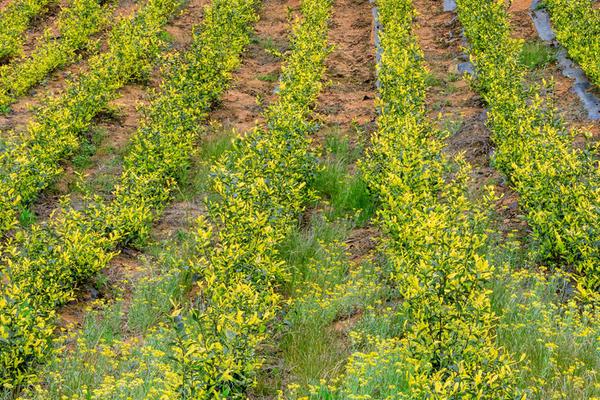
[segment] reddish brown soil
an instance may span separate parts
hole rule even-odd
[[[165,210],[159,222],[153,230],[153,238],[158,241],[166,239],[173,236],[178,230],[183,232],[191,230],[195,220],[202,215],[207,213],[206,207],[202,199],[196,198],[189,201],[177,201],[170,204]]]
[[[185,50],[191,44],[193,36],[193,27],[199,23],[202,19],[204,6],[209,3],[209,1],[203,0],[191,0],[183,10],[181,14],[166,27],[166,30],[169,34],[172,40],[173,47],[177,50]]]
[[[533,40],[537,39],[537,34],[530,15],[531,0],[513,0],[509,8],[508,8],[513,37],[522,38],[526,40]]]
[[[534,74],[533,81],[538,81],[542,78],[549,82],[553,82],[552,91],[552,98],[559,113],[566,123],[568,128],[582,130],[591,133],[596,140],[600,140],[600,123],[593,121],[588,118],[588,114],[579,98],[573,91],[573,80],[564,76],[556,64],[551,64]]]
[[[234,80],[231,88],[225,94],[219,107],[210,115],[211,123],[221,124],[225,129],[233,129],[240,133],[246,132],[262,121],[261,112],[275,97],[274,91],[279,75],[281,60],[269,52],[269,50],[286,51],[288,44],[288,36],[290,25],[287,18],[288,9],[296,10],[299,6],[299,0],[265,0],[262,5],[259,20],[256,25],[254,39],[248,48],[242,65],[234,75]]]
[[[351,133],[353,123],[362,126],[375,121],[375,52],[373,36],[373,21],[371,11],[372,4],[365,0],[339,0],[335,3],[329,35],[329,42],[335,47],[326,62],[327,70],[326,80],[330,83],[320,96],[318,102],[318,111],[327,125],[340,127],[344,131]]]
[[[347,336],[354,326],[360,321],[364,314],[362,310],[357,310],[357,312],[338,320],[332,324],[331,328],[331,332],[342,336]]]
[[[351,144],[368,144],[369,134],[373,129],[376,116],[374,101],[376,96],[375,79],[375,48],[373,32],[372,4],[367,0],[337,0],[334,4],[328,39],[334,50],[326,60],[327,71],[325,78],[328,84],[319,96],[317,110],[320,119],[324,126],[315,136],[315,146],[321,146],[327,134],[336,131],[349,137]],[[367,226],[367,228],[353,229],[347,241],[351,258],[356,263],[371,255],[374,248],[377,230]]]
[[[377,245],[380,232],[375,227],[367,227],[361,228],[353,229],[346,240],[347,250],[353,263],[358,264],[372,257]]]
[[[500,173],[490,166],[490,155],[493,149],[489,131],[485,125],[485,110],[480,98],[470,87],[463,77],[458,74],[457,65],[462,61],[461,36],[461,28],[458,24],[453,13],[443,12],[442,3],[436,0],[415,0],[414,4],[419,13],[418,18],[417,38],[424,53],[426,62],[437,83],[429,89],[428,104],[430,117],[435,120],[440,113],[443,119],[439,123],[441,127],[454,125],[453,134],[448,140],[447,153],[452,156],[461,155],[472,165],[472,174],[471,189],[475,195],[480,195],[484,185],[493,185],[496,192],[504,197],[497,206],[501,222],[498,229],[503,232],[515,230],[525,231],[526,225],[519,216],[518,205],[518,196],[504,184]]]

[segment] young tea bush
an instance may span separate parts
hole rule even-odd
[[[570,57],[579,64],[589,78],[596,86],[600,88],[600,61],[598,55],[600,51],[600,9],[594,6],[593,0],[544,0],[542,4],[547,7],[551,17],[551,21],[558,40],[567,50]]]
[[[9,3],[4,10],[0,11],[0,61],[14,56],[20,54],[26,37],[25,32],[34,18],[39,15],[50,6],[57,2],[54,0],[14,0]]]

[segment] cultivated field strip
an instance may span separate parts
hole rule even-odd
[[[384,235],[381,246],[392,269],[392,281],[403,298],[400,308],[403,315],[402,335],[396,338],[368,337],[372,353],[355,353],[350,357],[346,375],[342,380],[335,398],[343,399],[356,398],[412,399],[417,398],[515,398],[514,389],[510,383],[511,361],[496,345],[493,330],[495,320],[486,286],[494,271],[484,258],[486,238],[484,231],[486,224],[485,207],[476,207],[467,196],[468,167],[445,158],[441,150],[444,146],[427,120],[425,102],[427,72],[411,26],[415,12],[410,0],[381,0],[377,2],[382,30],[380,34],[382,53],[379,68],[380,94],[378,128],[362,165],[366,180],[379,201],[380,206],[376,220]]]
[[[52,217],[46,226],[33,226],[29,231],[19,231],[4,249],[2,279],[6,284],[1,291],[0,316],[3,322],[0,341],[2,371],[1,382],[7,387],[27,382],[30,377],[30,367],[45,358],[51,347],[55,308],[74,298],[77,285],[100,271],[116,253],[115,246],[146,236],[151,224],[162,211],[178,176],[188,167],[197,133],[211,106],[226,88],[233,70],[239,65],[240,55],[249,40],[250,27],[255,18],[254,1],[214,1],[212,6],[206,9],[204,21],[195,37],[191,50],[181,55],[173,55],[160,93],[145,110],[145,117],[131,144],[125,160],[124,170],[110,202],[106,203],[95,198],[80,212],[66,205]],[[222,46],[222,41],[227,41],[230,46]]]
[[[459,0],[458,5],[458,15],[469,43],[469,53],[476,68],[475,86],[489,107],[488,122],[496,148],[492,164],[504,173],[520,196],[520,205],[526,213],[536,246],[539,260],[556,265],[570,265],[584,277],[580,281],[581,290],[597,288],[600,283],[600,175],[593,149],[578,149],[573,147],[573,136],[555,116],[555,110],[536,93],[536,89],[526,89],[524,85],[525,69],[518,59],[522,43],[510,37],[510,28],[504,4],[490,1]]]
[[[210,118],[214,123],[238,132],[245,132],[262,123],[262,112],[273,100],[276,96],[275,88],[280,74],[281,59],[277,53],[286,50],[289,30],[289,21],[287,16],[283,11],[286,7],[295,8],[298,0],[268,0],[263,2],[260,15],[260,19],[255,28],[255,36],[242,65],[235,75],[232,88],[225,93],[223,99],[218,108],[213,111]]]
[[[0,67],[0,110],[8,111],[9,105],[14,102],[16,98],[27,93],[29,89],[42,80],[52,71],[76,61],[78,52],[90,44],[92,35],[98,33],[108,24],[111,7],[107,6],[96,0],[74,0],[58,14],[56,37],[51,31],[46,31],[30,55],[20,59],[14,59],[10,64]]]
[[[95,116],[107,106],[109,101],[115,97],[119,89],[132,80],[141,79],[151,71],[164,46],[163,27],[181,6],[181,0],[149,0],[135,16],[119,21],[112,30],[108,42],[108,50],[90,58],[88,70],[69,83],[62,95],[48,98],[38,112],[34,120],[28,124],[26,132],[4,144],[5,148],[0,155],[0,186],[5,194],[0,201],[0,232],[5,233],[17,224],[18,213],[62,173],[60,162],[77,150],[81,144],[81,133],[90,127]]]
[[[56,0],[12,0],[0,13],[0,61],[5,60],[20,54],[26,37],[25,33],[33,19],[44,12],[48,7],[56,2]]]
[[[201,277],[196,302],[198,306],[181,319],[178,335],[182,340],[175,349],[180,371],[191,370],[186,395],[194,399],[246,398],[246,390],[253,386],[262,361],[257,349],[268,338],[267,327],[273,323],[282,298],[275,290],[289,274],[277,248],[295,226],[312,195],[307,189],[307,181],[313,173],[315,159],[309,151],[310,141],[309,136],[314,129],[311,110],[323,86],[321,81],[325,72],[325,59],[329,52],[327,36],[331,2],[318,0],[303,0],[300,5],[302,17],[293,24],[290,48],[283,63],[277,100],[265,112],[265,125],[250,132],[217,162],[212,171],[211,183],[219,199],[209,204],[210,213],[217,229],[202,221],[198,227],[198,242],[204,245],[201,262],[194,267]]]
[[[549,0],[544,2],[550,14],[553,27],[558,40],[566,49],[571,58],[576,61],[596,87],[600,87],[600,8],[593,6],[594,2],[590,0]]]
[[[117,366],[111,371],[134,371],[118,375],[102,376],[97,387],[92,388],[93,398],[117,398],[145,390],[151,398],[192,398],[197,399],[246,398],[246,390],[252,386],[261,363],[258,348],[265,339],[267,326],[272,323],[282,300],[276,292],[277,285],[289,274],[275,247],[294,226],[311,196],[307,190],[306,181],[314,167],[314,159],[309,152],[310,136],[314,128],[310,120],[312,107],[321,89],[325,58],[329,52],[327,33],[330,3],[317,0],[306,0],[301,3],[301,17],[293,23],[290,50],[285,56],[277,99],[265,112],[265,126],[257,128],[237,140],[233,149],[225,153],[214,167],[211,182],[219,198],[210,204],[212,221],[218,229],[213,232],[212,226],[205,217],[199,220],[194,233],[198,249],[192,267],[199,280],[192,311],[174,310],[174,324],[144,338],[143,346],[133,349],[128,357],[116,358]],[[160,375],[145,374],[149,367]],[[133,370],[127,365],[138,365]]]

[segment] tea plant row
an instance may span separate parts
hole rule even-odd
[[[570,57],[579,64],[589,78],[596,86],[600,88],[600,61],[599,57],[600,51],[600,9],[594,6],[594,2],[590,0],[545,0],[543,4],[548,8],[553,26],[557,39],[567,50]]]
[[[43,13],[50,6],[57,2],[54,0],[13,0],[0,13],[0,60],[4,60],[17,55],[21,54],[26,36],[24,34],[33,19]]]
[[[573,144],[574,132],[570,132],[556,114],[555,107],[537,93],[539,88],[525,86],[525,67],[518,61],[523,42],[511,37],[508,15],[504,4],[493,1],[458,0],[458,15],[469,43],[469,54],[476,68],[475,87],[488,106],[488,122],[495,147],[493,165],[503,172],[520,196],[519,204],[525,212],[537,249],[539,262],[575,269],[581,276],[579,283],[581,294],[593,297],[600,284],[600,173],[593,145],[577,149]]]

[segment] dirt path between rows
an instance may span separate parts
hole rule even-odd
[[[281,61],[274,53],[279,52],[285,52],[288,48],[288,37],[290,25],[288,18],[288,10],[299,10],[299,0],[268,0],[263,2],[260,13],[260,19],[256,24],[254,37],[246,52],[246,56],[240,69],[235,72],[232,87],[224,96],[218,108],[213,111],[210,117],[211,123],[220,125],[227,130],[234,130],[239,133],[244,133],[263,121],[261,113],[275,97],[274,91],[279,77]]]
[[[504,196],[497,206],[500,219],[498,229],[504,233],[515,230],[524,232],[527,226],[520,216],[517,194],[505,185],[501,174],[490,166],[490,155],[494,149],[490,137],[490,133],[485,124],[486,119],[484,106],[481,99],[470,87],[468,83],[458,71],[458,65],[462,60],[462,50],[461,27],[453,13],[444,12],[442,2],[435,0],[414,0],[414,5],[418,11],[416,36],[425,56],[426,63],[433,76],[432,83],[428,93],[428,110],[431,118],[435,121],[440,113],[442,117],[438,122],[440,128],[449,130],[452,134],[448,141],[447,153],[452,156],[462,153],[473,169],[471,189],[474,194],[479,195],[485,185],[494,185],[497,194]]]
[[[27,56],[31,54],[38,42],[43,36],[48,29],[53,35],[58,35],[58,17],[62,8],[70,7],[67,0],[61,0],[56,3],[51,5],[44,11],[40,15],[33,18],[27,31],[24,33],[25,39],[23,46],[23,51],[22,55]]]
[[[338,127],[344,131],[351,133],[354,124],[365,128],[374,121],[376,116],[374,104],[375,94],[375,48],[373,34],[373,21],[371,11],[372,4],[365,0],[337,0],[335,4],[329,34],[329,42],[335,47],[326,62],[327,71],[326,78],[330,83],[319,97],[317,110],[326,124],[331,127]]]
[[[338,133],[349,136],[351,145],[361,145],[368,146],[370,135],[375,129],[376,112],[375,108],[376,88],[374,26],[372,14],[372,4],[367,0],[339,0],[334,3],[331,25],[328,35],[329,43],[333,45],[333,51],[326,60],[327,71],[325,78],[329,83],[318,98],[317,112],[324,126],[315,136],[315,147],[322,146],[327,134]],[[357,262],[372,251],[375,246],[374,237],[377,233],[373,227],[353,228],[347,240],[348,250],[352,259]]]

